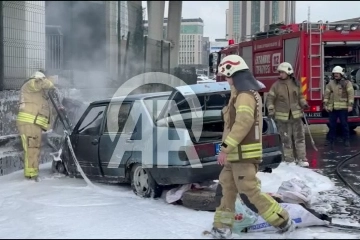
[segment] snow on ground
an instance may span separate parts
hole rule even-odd
[[[0,177],[0,235],[4,238],[76,238],[87,238],[91,239],[102,238],[132,239],[136,238],[151,239],[191,239],[208,238],[202,236],[202,232],[211,228],[213,213],[196,211],[180,206],[166,204],[163,200],[143,199],[134,195],[129,187],[111,186],[99,184],[88,186],[83,179],[76,179],[60,176],[55,176],[50,173],[51,164],[47,163],[41,166],[42,181],[37,183],[25,180],[21,171],[6,176]],[[262,182],[264,191],[276,192],[282,181],[296,177],[305,180],[314,192],[331,190],[335,187],[330,180],[310,170],[294,166],[282,165],[271,174],[262,173],[258,174]],[[307,229],[300,229],[287,236],[268,233],[244,234],[239,238],[270,238],[274,239],[283,238],[338,238],[342,239],[357,238],[357,233],[337,232],[331,232],[325,228],[311,228]]]

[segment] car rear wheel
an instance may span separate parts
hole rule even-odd
[[[141,164],[136,164],[132,165],[131,172],[131,187],[135,194],[141,197],[146,198],[156,198],[161,197],[162,189],[155,181],[150,174],[146,169],[142,168]]]

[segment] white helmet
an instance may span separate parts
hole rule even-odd
[[[229,55],[225,57],[221,60],[221,61],[218,68],[218,73],[219,73],[227,77],[231,77],[234,73],[242,70],[249,69],[248,65],[245,62],[243,58],[237,55]]]
[[[279,65],[277,69],[278,72],[282,71],[286,73],[288,75],[290,75],[294,73],[293,69],[291,64],[287,62],[284,62],[280,64]]]
[[[339,74],[344,75],[345,73],[344,74],[344,69],[343,68],[339,66],[335,66],[332,71],[333,75],[335,73],[341,73]]]
[[[43,79],[47,77],[42,73],[38,71],[34,73],[31,77],[31,78],[38,79]]]

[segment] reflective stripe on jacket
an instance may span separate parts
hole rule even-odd
[[[25,82],[21,88],[20,95],[20,100],[19,113],[17,117],[18,121],[36,124],[40,126],[45,130],[48,130],[50,126],[50,112],[51,114],[50,106],[48,102],[45,89],[46,90],[54,87],[53,83],[47,79],[31,79]]]
[[[260,95],[256,92],[238,92],[234,89],[232,89],[230,100],[228,105],[223,108],[224,122],[224,126],[223,141],[221,151],[227,153],[227,160],[231,162],[236,161],[244,161],[252,163],[260,163],[262,159],[262,104]]]
[[[271,110],[275,111],[275,119],[282,121],[289,121],[291,113],[293,119],[297,119],[302,117],[302,109],[307,103],[298,85],[296,85],[293,79],[288,79],[286,80],[279,80],[274,83],[271,87],[266,100],[266,105],[269,111]]]
[[[341,79],[338,83],[336,80],[331,80],[326,86],[325,92],[324,95],[324,104],[328,106],[330,108],[328,109],[340,110],[344,110],[348,108],[348,107],[352,107],[354,103],[354,91],[353,86],[351,82],[345,79]]]
[[[37,115],[37,116],[23,112],[19,112],[17,117],[17,121],[29,123],[36,124],[40,126],[44,129],[48,129],[49,125],[49,119],[45,117]]]

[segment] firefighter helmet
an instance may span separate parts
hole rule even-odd
[[[344,69],[343,68],[339,66],[335,66],[332,71],[333,75],[335,73],[340,73],[338,74],[344,75],[345,73],[344,74]]]
[[[47,71],[44,69],[40,69],[39,72],[43,73],[46,77],[47,74]]]
[[[234,73],[243,70],[248,70],[249,68],[247,64],[245,62],[243,58],[237,55],[229,55],[225,57],[224,57],[221,61],[218,68],[218,72],[223,75],[227,77],[231,77]]]
[[[293,68],[291,64],[287,62],[284,62],[280,64],[279,65],[277,69],[278,72],[283,71],[281,72],[285,72],[288,75],[290,75],[294,73]]]
[[[31,78],[36,79],[43,79],[47,77],[42,73],[38,71],[34,73],[31,77]]]

